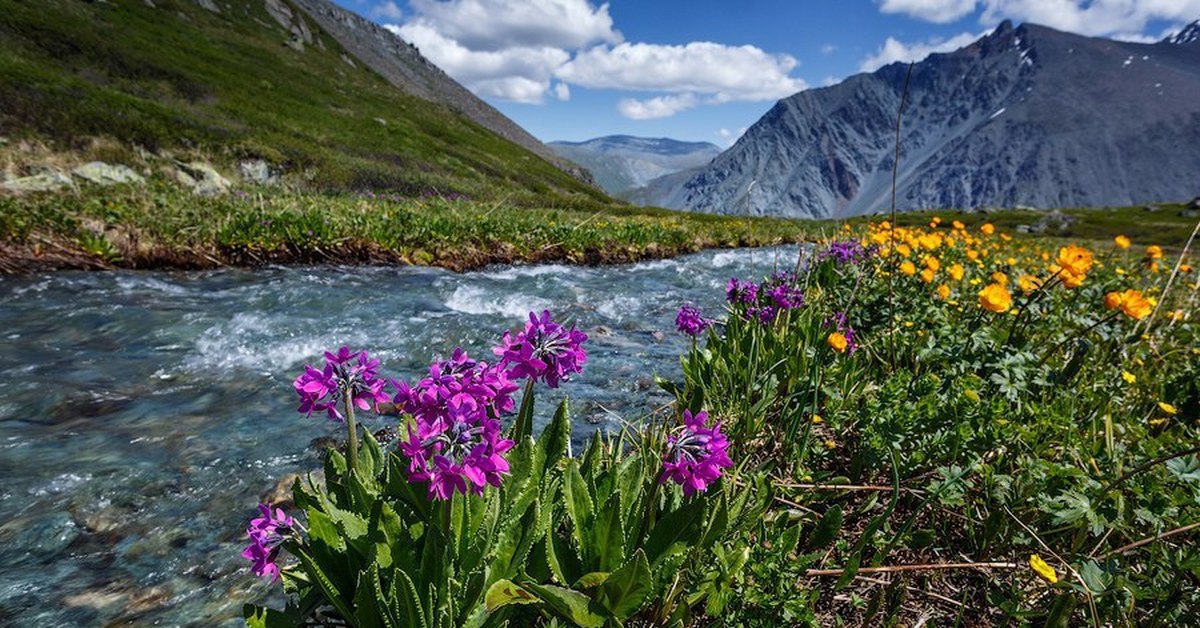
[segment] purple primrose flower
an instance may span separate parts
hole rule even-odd
[[[587,355],[581,344],[588,339],[586,334],[572,326],[568,328],[553,321],[548,311],[543,311],[541,315],[531,312],[524,330],[514,335],[506,330],[502,339],[502,345],[492,350],[498,357],[512,379],[525,379],[542,380],[551,388],[557,388],[560,381],[568,379],[571,374],[581,372],[587,360]]]
[[[732,467],[732,463],[727,453],[729,442],[720,429],[719,422],[710,428],[705,426],[708,418],[706,411],[694,415],[686,409],[683,415],[684,424],[676,429],[668,438],[668,447],[663,459],[663,470],[658,483],[664,483],[669,479],[682,486],[685,496],[690,496],[697,492],[705,492],[709,484],[720,478],[722,468]]]
[[[689,304],[684,304],[678,311],[675,321],[678,331],[690,336],[695,337],[701,334],[712,325],[712,321],[703,317],[699,309]]]
[[[331,420],[345,421],[338,406],[347,397],[361,410],[369,410],[374,403],[389,400],[383,389],[385,381],[378,377],[379,360],[370,359],[365,351],[353,352],[343,345],[336,354],[325,352],[326,365],[321,371],[307,364],[304,372],[292,384],[300,398],[298,411],[310,417],[314,412],[324,411]]]
[[[280,546],[296,528],[295,520],[278,507],[273,511],[268,504],[260,504],[259,509],[262,516],[251,520],[246,532],[252,543],[243,550],[242,556],[252,561],[252,570],[255,575],[275,579],[279,579],[279,569],[276,562]]]

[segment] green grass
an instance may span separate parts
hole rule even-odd
[[[807,232],[795,221],[776,219],[747,219],[600,203],[583,197],[551,206],[534,194],[515,195],[498,202],[331,193],[305,194],[266,189],[204,199],[161,180],[143,188],[125,186],[59,194],[0,198],[0,241],[24,250],[25,266],[208,266],[220,263],[250,265],[267,262],[366,262],[432,264],[461,270],[499,262],[565,260],[580,263],[619,262],[672,255],[712,247],[754,246],[797,241]],[[71,252],[39,262],[36,254],[44,249],[50,253]]]
[[[345,63],[340,45],[314,27],[322,46],[310,45],[301,53],[283,45],[285,36],[258,1],[229,0],[220,16],[204,10],[189,0],[163,0],[153,9],[140,2],[83,3],[72,0],[0,1],[0,136],[50,143],[59,152],[85,151],[95,137],[133,146],[228,164],[239,158],[261,157],[280,167],[310,189],[386,189],[414,195],[433,190],[464,193],[476,198],[497,198],[520,190],[548,197],[607,199],[603,193],[580,183],[551,164],[446,108],[405,94],[368,70]]]

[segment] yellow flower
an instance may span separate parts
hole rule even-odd
[[[1149,316],[1153,309],[1153,303],[1142,295],[1138,290],[1129,289],[1122,292],[1108,292],[1104,298],[1104,305],[1106,309],[1113,310],[1119,308],[1125,315],[1134,320],[1141,320]]]
[[[916,268],[914,264],[910,261],[906,261],[901,264],[900,269],[901,273],[907,276],[913,276],[916,272]]]
[[[827,343],[836,353],[843,353],[846,351],[848,344],[847,338],[842,334],[838,332],[832,332],[827,339]]]
[[[1180,271],[1184,273],[1188,273],[1192,271],[1194,269],[1188,264],[1181,264],[1179,268]]]
[[[918,239],[918,244],[923,248],[930,251],[935,250],[941,246],[943,242],[942,235],[935,233],[923,234]]]
[[[1006,287],[1008,283],[1008,279],[1007,275],[1000,271],[996,271],[991,276],[991,278],[994,282]]]
[[[1030,555],[1030,566],[1032,570],[1049,584],[1053,584],[1057,583],[1058,579],[1056,571],[1037,554]]]
[[[979,302],[980,306],[989,311],[996,313],[1002,313],[1007,311],[1011,308],[1012,302],[1012,295],[1004,286],[997,283],[992,283],[979,292]]]
[[[819,424],[823,423],[823,417],[820,416],[822,415],[817,414],[813,414],[811,418],[811,422],[814,424]]]
[[[827,449],[832,450],[837,449],[838,445],[836,441],[832,439],[829,439],[824,442],[824,445]]]
[[[904,257],[908,257],[911,253],[911,248],[906,244],[902,243],[896,246],[896,252]]]
[[[966,252],[968,259],[972,261],[976,261],[978,259],[979,255],[978,251],[971,249]]]
[[[1103,301],[1105,308],[1111,311],[1120,307],[1124,297],[1122,292],[1113,291],[1106,294]]]
[[[1085,275],[1092,267],[1094,262],[1092,253],[1088,249],[1074,245],[1069,245],[1060,248],[1056,260],[1056,264],[1068,272],[1075,275]]]
[[[957,230],[961,230],[965,229],[965,224],[958,220],[953,220],[952,225],[953,229]]]
[[[1160,409],[1164,412],[1168,414],[1173,416],[1178,414],[1178,409],[1170,403],[1160,401],[1157,404]]]
[[[1131,240],[1127,236],[1123,235],[1117,235],[1114,239],[1114,243],[1118,248],[1123,250],[1129,248],[1131,245]]]
[[[1161,247],[1157,245],[1152,245],[1147,247],[1146,252],[1147,256],[1153,259],[1161,259],[1163,256],[1163,252]]]
[[[920,274],[921,279],[926,283],[931,283],[935,278],[935,271],[930,268],[925,268]]]
[[[1023,292],[1027,293],[1031,293],[1041,288],[1043,281],[1034,275],[1026,274],[1018,277],[1018,285]]]
[[[940,269],[940,262],[938,258],[932,255],[928,256],[924,259],[924,265],[928,268],[935,272]]]
[[[937,294],[941,299],[945,300],[949,298],[951,293],[951,290],[947,284],[943,284],[938,286],[936,290]]]
[[[980,231],[985,235],[991,236],[995,231],[995,227],[990,223],[985,223],[980,227]]]
[[[1121,374],[1122,377],[1126,383],[1131,384],[1136,383],[1136,376],[1128,371],[1123,370]]]

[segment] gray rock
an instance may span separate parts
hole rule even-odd
[[[1144,212],[1153,213],[1160,211],[1160,207],[1156,205],[1147,205],[1143,207]]]
[[[1183,209],[1178,214],[1179,217],[1187,218],[1191,218],[1200,217],[1200,209]]]
[[[7,180],[1,185],[5,189],[12,192],[31,192],[52,191],[74,186],[73,182],[69,176],[57,171],[49,171],[40,174]]]
[[[196,0],[196,2],[201,8],[205,9],[214,13],[220,13],[220,10],[214,0]]]
[[[271,168],[269,163],[261,159],[252,159],[239,162],[238,167],[240,175],[244,180],[255,183],[267,185],[273,184],[277,182],[277,177]]]
[[[1200,209],[1200,197],[1195,197],[1187,204],[1187,209]]]
[[[183,183],[190,186],[195,194],[201,196],[215,196],[225,194],[232,184],[211,166],[202,162],[193,162],[187,163],[177,162],[177,178]]]
[[[145,182],[144,178],[134,170],[126,166],[118,164],[108,164],[103,162],[95,161],[77,167],[72,172],[75,176],[94,184],[103,185],[126,184],[140,184]]]

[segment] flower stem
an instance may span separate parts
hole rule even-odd
[[[349,395],[345,395],[346,424],[348,437],[347,444],[347,452],[348,470],[352,473],[356,472],[357,464],[358,445],[357,438],[357,429],[353,401]]]

